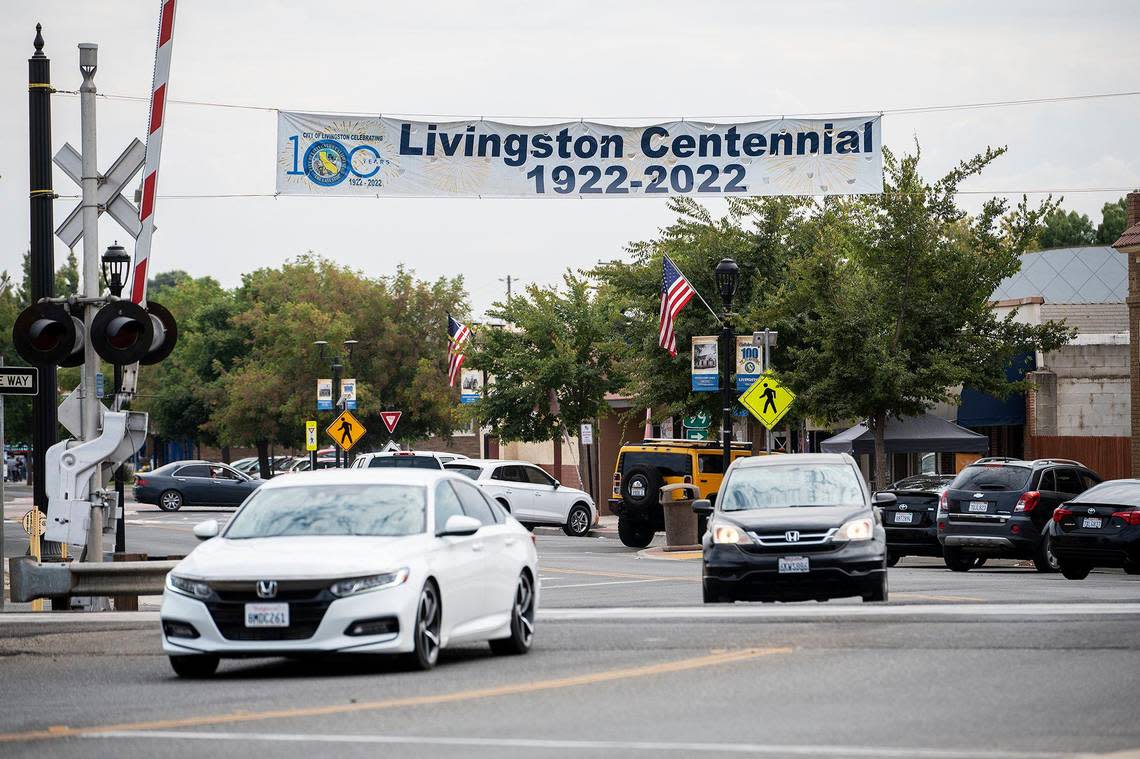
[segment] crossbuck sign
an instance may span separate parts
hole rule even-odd
[[[145,158],[145,145],[136,137],[106,172],[98,177],[98,213],[108,212],[134,240],[139,236],[141,228],[138,209],[121,193],[143,166]],[[82,175],[82,155],[67,142],[52,159],[76,184],[81,185]],[[79,203],[57,229],[56,234],[69,248],[73,248],[83,236],[82,203]]]

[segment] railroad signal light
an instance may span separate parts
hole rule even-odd
[[[62,303],[36,303],[23,310],[15,321],[12,332],[13,342],[18,354],[32,366],[58,366],[71,367],[82,365],[84,357],[84,331],[82,322],[72,314]]]
[[[154,327],[150,317],[146,310],[131,301],[115,301],[101,308],[92,321],[91,330],[91,339],[92,347],[101,358],[114,365],[126,365],[138,362],[150,351],[154,337]]]
[[[170,355],[176,345],[178,336],[177,324],[173,315],[167,308],[152,300],[148,300],[147,307],[153,330],[153,336],[150,349],[139,362],[144,365],[152,365],[158,363]]]

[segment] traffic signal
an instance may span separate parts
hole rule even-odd
[[[170,355],[176,345],[178,334],[176,322],[170,311],[160,304],[154,301],[148,301],[147,306],[153,328],[153,337],[150,350],[139,362],[144,365],[152,365],[158,363]]]
[[[92,321],[90,338],[92,346],[98,355],[112,365],[126,365],[138,362],[150,352],[154,338],[154,326],[149,314],[140,306],[128,300],[119,300],[110,303],[100,309]]]
[[[58,366],[71,367],[82,365],[84,357],[84,330],[82,321],[71,314],[67,307],[58,303],[36,303],[20,312],[13,326],[13,342],[18,354],[32,366]]]

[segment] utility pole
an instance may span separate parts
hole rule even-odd
[[[512,283],[514,278],[509,274],[504,278],[500,278],[499,281],[506,283],[507,297],[507,305],[510,306],[512,298]]]
[[[96,88],[93,80],[97,69],[98,45],[91,43],[79,43],[80,69],[83,79],[80,89],[81,125],[83,252],[83,272],[82,295],[86,303],[84,307],[84,322],[86,334],[92,334],[92,323],[99,309],[96,302],[100,295],[100,264],[98,244],[98,182],[96,126]],[[96,377],[99,367],[99,355],[89,345],[84,353],[81,399],[82,438],[86,443],[99,437],[100,403],[96,390]],[[87,562],[103,562],[103,532],[104,516],[102,504],[96,504],[96,491],[102,490],[102,473],[97,470],[91,482],[91,516],[87,539]]]
[[[51,107],[50,60],[43,52],[42,26],[37,23],[34,44],[35,52],[29,60],[29,93],[30,265],[29,277],[31,305],[42,299],[54,297],[54,236],[51,137]],[[57,442],[57,369],[55,365],[40,367],[40,387],[32,402],[32,454],[29,460],[32,477],[34,506],[46,515],[48,509],[45,480],[45,455],[48,448]],[[45,544],[45,554],[59,556],[58,543]]]

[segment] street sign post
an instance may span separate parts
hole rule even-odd
[[[593,432],[593,425],[589,423],[583,423],[580,427],[580,440],[583,445],[592,445],[594,441]]]
[[[769,430],[773,429],[786,414],[794,401],[796,395],[780,382],[769,372],[761,376],[739,399],[741,404]]]
[[[346,453],[358,443],[367,431],[351,412],[345,410],[326,428],[326,432],[337,446]]]
[[[312,452],[318,449],[317,421],[306,421],[306,450]]]
[[[393,433],[402,415],[402,411],[384,411],[379,413],[382,420],[390,434]]]
[[[39,373],[36,367],[2,367],[0,371],[0,394],[9,395],[35,395],[39,392],[38,381]]]

